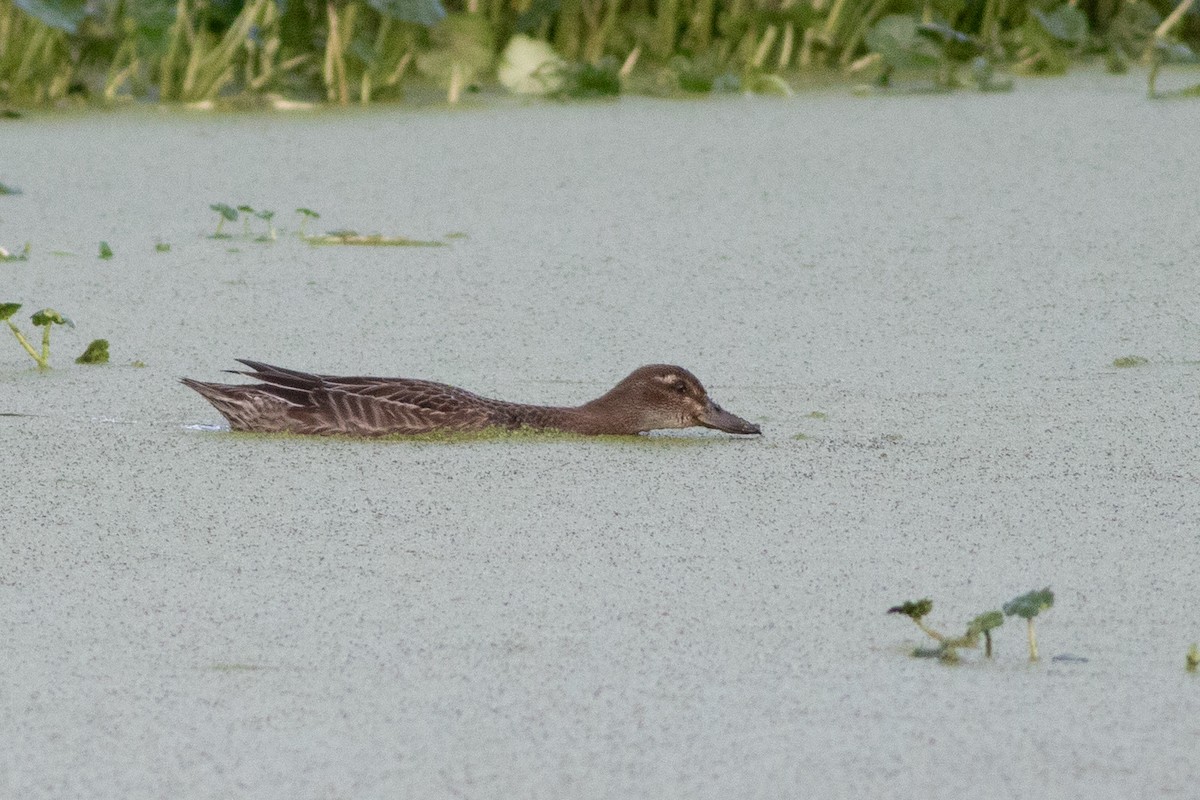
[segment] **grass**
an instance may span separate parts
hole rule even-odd
[[[1186,92],[1158,92],[1153,81],[1164,63],[1196,61],[1200,27],[1190,21],[1196,0],[1143,0],[1085,5],[1057,0],[985,0],[981,2],[857,0],[395,0],[251,0],[219,4],[206,0],[99,0],[88,5],[75,0],[0,0],[0,100],[18,105],[51,105],[66,102],[118,103],[132,98],[205,107],[237,97],[276,98],[265,105],[280,108],[310,100],[342,105],[403,99],[408,90],[435,86],[449,103],[462,102],[476,85],[499,83],[515,93],[578,98],[606,97],[630,91],[685,95],[733,90],[788,95],[796,79],[807,72],[850,75],[883,92],[912,76],[943,89],[974,87],[984,91],[1010,90],[1012,81],[1000,73],[1056,74],[1082,58],[1100,54],[1115,72],[1134,61],[1151,65],[1150,96],[1186,96]]]

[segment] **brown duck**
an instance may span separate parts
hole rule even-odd
[[[630,435],[656,429],[702,426],[736,434],[760,434],[760,427],[727,412],[711,400],[699,379],[683,368],[667,365],[649,365],[638,368],[603,396],[577,407],[548,407],[493,400],[446,384],[403,378],[341,377],[305,373],[238,358],[250,370],[233,372],[254,378],[261,383],[234,385],[207,383],[185,378],[181,381],[202,395],[228,420],[233,431],[366,436],[476,431],[493,427],[545,429],[591,435]]]

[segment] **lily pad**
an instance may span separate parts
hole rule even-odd
[[[31,315],[31,320],[34,325],[39,327],[54,324],[75,327],[73,321],[69,318],[50,308],[44,308]]]
[[[1053,593],[1048,587],[1042,590],[1031,591],[1004,604],[1003,613],[1009,616],[1019,616],[1027,620],[1037,616],[1040,612],[1053,606],[1054,598]]]
[[[16,303],[4,303],[0,305],[0,321],[6,320],[12,317],[22,306],[22,304]]]
[[[215,204],[211,204],[209,208],[220,214],[226,221],[236,221],[238,217],[238,211],[234,208],[224,203],[219,203]]]

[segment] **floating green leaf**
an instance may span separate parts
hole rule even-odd
[[[1048,587],[1042,590],[1035,590],[1014,599],[1003,605],[1003,612],[1009,616],[1019,616],[1027,620],[1027,634],[1031,662],[1039,659],[1036,633],[1034,619],[1041,611],[1053,606],[1054,598],[1052,591]]]
[[[104,339],[97,339],[89,343],[83,354],[74,360],[79,364],[96,364],[107,363],[109,360],[109,342]]]
[[[39,327],[53,325],[65,325],[69,327],[75,327],[73,321],[51,308],[44,308],[31,315],[31,320],[34,325]]]
[[[1010,616],[1019,616],[1025,619],[1031,619],[1037,616],[1040,612],[1053,606],[1054,600],[1053,592],[1047,587],[1041,590],[1032,591],[1016,598],[1004,604],[1003,609],[1004,614]]]
[[[1186,655],[1185,665],[1187,672],[1196,672],[1200,667],[1200,647],[1194,642],[1190,647]]]
[[[908,601],[900,605],[889,608],[887,613],[892,614],[899,614],[910,617],[914,620],[918,621],[931,612],[933,607],[933,601],[928,598],[915,601]]]
[[[223,220],[232,221],[236,221],[238,217],[238,210],[224,203],[210,204],[210,209],[220,214]]]
[[[315,219],[320,218],[320,214],[310,209],[301,207],[296,209],[296,213],[302,214],[304,217]]]
[[[99,245],[99,258],[105,260],[111,259],[114,255],[112,250],[107,241],[101,241]]]
[[[155,244],[155,252],[168,252],[171,250],[171,246],[169,243],[159,242]]]
[[[1002,625],[1004,622],[1004,614],[998,610],[993,610],[980,615],[973,619],[968,625],[968,633],[984,633]]]
[[[13,316],[23,305],[19,303],[4,303],[0,305],[0,321],[6,320]]]
[[[1111,366],[1118,368],[1130,368],[1143,366],[1149,363],[1149,360],[1144,357],[1132,355],[1115,358]]]

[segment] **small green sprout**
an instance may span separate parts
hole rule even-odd
[[[99,258],[103,260],[111,259],[114,255],[112,250],[107,241],[101,241],[99,245]]]
[[[170,243],[160,242],[155,243],[155,252],[168,252],[172,249]]]
[[[1030,662],[1039,660],[1034,619],[1040,612],[1053,606],[1055,596],[1048,587],[1042,590],[1032,591],[1016,598],[1003,605],[1003,613],[1008,616],[1019,616],[1027,620],[1027,630],[1030,653]]]
[[[932,611],[933,601],[928,598],[915,601],[908,601],[900,605],[889,608],[887,613],[908,616],[926,634],[940,643],[946,641],[946,636],[924,624],[922,619]]]
[[[296,213],[301,215],[299,234],[302,239],[306,236],[306,225],[310,219],[320,219],[320,214],[315,211],[308,208],[301,207],[296,209]]]
[[[268,229],[265,234],[257,238],[258,241],[274,241],[278,237],[272,221],[276,212],[263,210],[265,211],[254,212],[254,216],[265,221]]]
[[[967,636],[982,634],[985,640],[985,656],[991,659],[993,652],[991,630],[1003,624],[1004,616],[1000,610],[993,610],[979,615],[968,624]]]
[[[1200,667],[1200,645],[1193,643],[1190,647],[1186,655],[1185,665],[1188,672],[1195,673]]]
[[[243,236],[248,237],[249,235],[249,231],[250,217],[256,213],[254,209],[248,205],[244,204],[237,206],[236,210],[242,213],[243,228],[242,231]]]
[[[218,239],[225,238],[230,238],[228,234],[223,233],[223,226],[226,221],[232,222],[238,220],[238,211],[234,208],[224,203],[210,204],[210,209],[218,213],[219,216],[216,229],[214,233],[210,238]]]
[[[22,347],[35,361],[40,369],[49,368],[49,354],[50,330],[53,325],[66,325],[74,328],[74,322],[50,308],[43,309],[33,314],[31,320],[35,326],[43,328],[42,345],[40,354],[33,347],[29,341],[15,324],[10,319],[22,306],[17,303],[0,304],[0,321],[5,321]]]
[[[1131,355],[1115,358],[1111,365],[1116,368],[1131,368],[1143,366],[1149,363],[1148,359],[1144,357],[1136,355]]]

